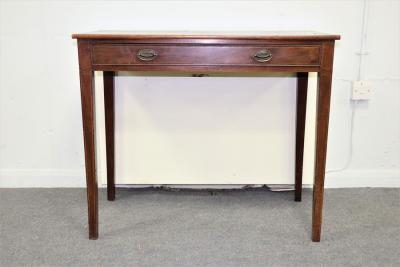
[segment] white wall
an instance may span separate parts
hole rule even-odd
[[[342,169],[349,157],[351,112],[355,108],[352,161],[346,170],[328,173],[327,186],[400,186],[400,92],[399,87],[400,60],[399,49],[400,1],[372,1],[368,3],[366,46],[369,55],[363,57],[361,79],[373,81],[373,93],[370,101],[353,106],[350,100],[351,81],[357,79],[363,16],[364,1],[142,1],[0,1],[0,187],[47,186],[84,186],[84,164],[76,42],[70,38],[71,33],[105,29],[146,30],[302,30],[309,29],[338,34],[343,38],[336,44],[327,170]],[[117,109],[117,183],[197,183],[204,184],[227,183],[293,183],[293,174],[295,81],[293,77],[212,77],[208,78],[141,76],[133,76],[123,73],[116,81],[118,87],[116,95]],[[315,92],[315,75],[312,75],[310,88],[306,148],[305,183],[312,184],[313,146],[313,127]],[[99,175],[104,182],[104,140],[102,107],[98,104]],[[97,73],[97,100],[102,101],[101,73]]]

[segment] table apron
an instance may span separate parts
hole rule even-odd
[[[91,61],[94,66],[102,65],[135,66],[168,66],[207,66],[223,68],[236,67],[263,67],[279,67],[308,66],[315,67],[320,65],[321,57],[321,46],[317,45],[247,45],[239,46],[235,45],[213,46],[206,45],[200,46],[189,45],[125,44],[106,44],[104,45],[93,45],[91,49]]]

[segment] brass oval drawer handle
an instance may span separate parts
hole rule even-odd
[[[158,54],[155,50],[151,49],[142,49],[138,51],[137,56],[140,60],[145,61],[150,61],[155,59],[158,55]]]
[[[254,54],[253,59],[258,62],[263,62],[261,63],[267,62],[272,59],[272,52],[268,49],[263,49]]]

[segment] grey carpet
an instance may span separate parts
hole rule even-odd
[[[336,189],[326,190],[322,243],[310,242],[311,202],[312,195],[310,190],[305,190],[303,202],[299,203],[293,202],[293,192],[275,193],[262,189],[207,192],[203,191],[170,191],[158,190],[118,189],[116,202],[107,202],[104,189],[100,193],[100,238],[96,241],[87,240],[86,196],[84,189],[0,189],[0,266],[186,266],[338,266],[400,266],[400,189]]]

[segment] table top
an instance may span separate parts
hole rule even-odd
[[[192,32],[178,31],[167,31],[163,32],[157,31],[93,31],[95,32],[83,33],[78,33],[72,34],[72,38],[77,39],[113,39],[126,40],[149,39],[228,39],[242,39],[247,40],[251,39],[260,40],[340,40],[340,35],[322,33],[313,31],[246,31],[224,32],[212,31],[214,32],[206,32],[196,31]]]

